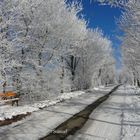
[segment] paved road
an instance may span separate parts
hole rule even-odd
[[[126,91],[125,88],[120,89],[122,90],[118,90],[106,101],[95,110],[94,110],[89,119],[82,129],[77,132],[74,136],[70,136],[66,139],[69,140],[140,140],[140,100],[137,94],[134,93],[130,91]]]
[[[5,127],[0,127],[0,140],[37,140],[42,137],[43,137],[49,133],[57,126],[75,114],[82,110],[89,104],[96,100],[100,97],[108,93],[108,91],[100,92],[102,91],[93,91],[89,93],[87,93],[79,97],[74,98],[70,100],[68,100],[62,103],[58,103],[57,105],[50,107],[47,108],[37,112],[35,112],[29,117],[28,117],[24,120]]]
[[[66,140],[140,140],[140,100],[139,95],[135,94],[131,90],[125,91],[127,90],[123,89],[118,90],[106,101],[102,104],[91,114],[89,119],[82,129],[73,136],[69,136]],[[43,137],[49,133],[57,126],[75,114],[83,109],[89,104],[90,104],[98,98],[109,92],[101,92],[93,91],[93,92],[85,94],[79,97],[75,98],[45,109],[34,113],[29,117],[24,120],[5,127],[0,127],[0,140],[37,140],[42,137]]]

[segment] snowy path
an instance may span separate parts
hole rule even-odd
[[[90,118],[82,129],[77,132],[74,136],[70,136],[66,139],[69,140],[140,140],[140,100],[136,94],[123,90],[120,91],[118,90],[105,102],[94,111],[93,112],[90,116]]]
[[[21,122],[14,123],[8,126],[2,127],[0,127],[0,140],[37,140],[42,137],[46,135],[50,132],[57,126],[72,116],[76,113],[80,111],[85,108],[88,104],[90,104],[98,98],[102,96],[107,93],[109,92],[107,91],[102,92],[100,91],[93,91],[93,92],[81,95],[80,97],[76,97],[70,100],[68,100],[62,103],[59,103],[54,106],[52,106],[37,112],[35,112],[29,117],[24,120],[20,121]]]

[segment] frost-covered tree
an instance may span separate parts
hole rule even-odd
[[[14,6],[12,1],[0,1],[0,72],[1,80],[8,81],[11,76],[13,67],[16,65],[18,65],[17,61],[14,58],[14,52],[12,38],[14,38],[15,37],[12,29],[11,28],[10,24],[14,17],[13,8]]]
[[[107,73],[97,76],[100,70],[104,67],[104,69],[106,69],[110,67],[111,70],[113,68],[110,66],[115,66],[115,65],[112,55],[111,47],[111,43],[108,39],[104,37],[102,32],[100,30],[96,29],[97,30],[87,30],[87,33],[84,40],[80,43],[82,47],[80,49],[77,57],[71,57],[68,62],[74,62],[70,65],[74,66],[72,70],[74,71],[73,83],[74,87],[72,88],[85,89],[89,88],[93,85],[97,85],[97,82],[100,86],[104,82],[100,83],[102,82],[99,83],[99,76],[101,79],[101,76],[103,80],[103,76],[110,75],[108,69],[108,75]],[[115,73],[115,67],[113,70],[113,73]],[[94,80],[94,84],[93,82]],[[113,79],[113,76],[112,77]],[[105,81],[105,78],[104,79]],[[109,78],[108,79],[109,81]]]
[[[140,6],[140,1],[138,0],[118,0],[114,1],[110,0],[95,0],[103,4],[105,4],[113,6],[120,7],[122,10],[122,15],[119,22],[119,25],[121,29],[124,33],[124,37],[122,38],[122,42],[123,42],[121,47],[122,49],[122,55],[123,71],[120,72],[123,72],[119,75],[122,75],[122,73],[125,73],[125,79],[123,75],[122,77],[122,81],[128,82],[129,84],[137,86],[140,86],[140,74],[139,69],[140,59],[139,54],[140,50],[139,45],[140,27],[139,29],[140,21],[140,16],[139,12]]]
[[[102,4],[103,5],[110,5],[110,6],[123,8],[127,6],[128,2],[128,0],[89,0],[92,2],[98,2]],[[129,0],[132,1],[134,0]]]
[[[91,85],[91,84],[94,86],[97,85],[106,85],[103,83],[107,83],[108,85],[109,78],[111,74],[109,74],[109,71],[113,71],[114,74],[115,72],[115,68],[112,67],[115,67],[115,63],[113,58],[111,46],[111,41],[104,37],[102,32],[98,30],[93,31],[89,31],[88,38],[86,57],[87,63],[86,70],[87,72],[86,77],[90,76],[89,77],[89,85]],[[94,84],[92,84],[91,82],[91,80],[92,80]],[[107,70],[108,68],[108,72],[107,74]],[[90,78],[91,76],[92,78],[92,79]],[[111,77],[113,78],[113,76]],[[113,79],[111,80],[113,81]],[[111,82],[113,83],[115,82]],[[104,77],[106,78],[103,78]]]
[[[139,57],[140,49],[139,45],[140,43],[140,23],[140,15],[139,11],[140,5],[140,1],[137,0],[131,1],[132,0],[128,1],[127,7],[126,7],[124,12],[120,20],[120,26],[121,28],[124,32],[124,34],[122,46],[122,50],[123,62],[125,69],[126,73],[129,73],[129,76],[127,76],[128,81],[130,84],[130,80],[132,85],[140,86],[140,70],[139,72],[140,64],[140,55]],[[131,74],[131,78],[130,76]]]
[[[27,93],[30,99],[43,99],[49,96],[55,95],[61,92],[73,90],[85,89],[89,88],[93,85],[97,85],[113,83],[114,65],[110,47],[111,43],[108,39],[104,37],[102,32],[97,29],[95,30],[91,30],[87,29],[87,24],[85,20],[77,16],[82,9],[81,4],[75,3],[69,4],[62,0],[53,0],[49,1],[39,0],[6,0],[1,2],[1,18],[0,22],[1,26],[1,50],[0,54],[1,58],[1,72],[5,71],[5,67],[11,66],[8,72],[6,70],[5,76],[9,75],[11,79],[7,78],[6,80],[11,80],[16,89],[19,94],[23,93]],[[3,55],[3,46],[5,50]],[[92,83],[95,79],[96,83]],[[112,75],[109,74],[111,71]]]
[[[14,50],[13,55],[13,59],[18,61],[18,65],[13,66],[12,73],[14,82],[19,83],[20,85],[20,91],[23,86],[27,87],[28,84],[29,88],[34,87],[34,92],[38,93],[46,89],[46,85],[45,84],[47,79],[44,75],[47,70],[46,69],[50,67],[54,64],[59,65],[61,58],[67,56],[71,55],[75,55],[75,52],[80,45],[78,40],[82,40],[86,31],[85,21],[81,19],[81,20],[76,16],[80,9],[80,7],[73,5],[69,6],[62,0],[61,2],[57,0],[50,1],[30,0],[24,0],[18,1],[10,1],[12,6],[10,9],[13,17],[8,24],[10,31],[15,34],[15,36],[11,35],[10,43],[12,41],[12,47]],[[8,9],[7,5],[10,4],[6,1],[2,3],[4,8]],[[10,16],[12,15],[7,15]]]

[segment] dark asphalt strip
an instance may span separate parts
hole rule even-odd
[[[83,127],[83,126],[87,121],[90,115],[93,111],[96,108],[102,103],[108,99],[111,93],[112,94],[116,89],[117,91],[117,88],[121,85],[118,85],[112,89],[107,95],[101,97],[91,104],[89,105],[84,109],[67,120],[54,129],[51,133],[44,137],[39,140],[63,140],[69,136],[70,135],[74,135],[75,132]]]

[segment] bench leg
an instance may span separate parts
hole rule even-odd
[[[12,101],[12,107],[14,105],[14,101]],[[9,98],[12,99],[12,98],[13,97]]]
[[[16,103],[18,107],[18,99],[16,102]]]
[[[18,99],[17,101],[12,101],[12,106],[13,106],[15,102],[16,102],[17,107],[18,105]]]
[[[12,101],[12,107],[14,105],[14,101]]]

